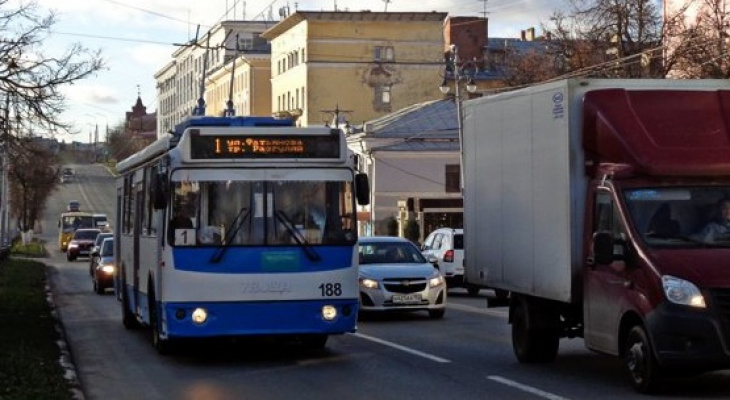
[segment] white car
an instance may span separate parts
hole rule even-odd
[[[447,294],[445,281],[441,273],[423,257],[418,248],[409,240],[398,237],[377,236],[373,237],[360,237],[359,242],[359,254],[360,258],[359,271],[360,312],[379,311],[427,311],[431,318],[443,318],[446,308]]]
[[[435,263],[444,276],[449,287],[459,287],[464,285],[464,251],[463,230],[451,228],[439,228],[429,234],[423,244],[421,250],[426,259]]]

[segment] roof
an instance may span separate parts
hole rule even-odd
[[[390,236],[362,236],[358,238],[359,243],[367,242],[370,243],[413,243],[407,239],[402,237]]]
[[[348,136],[349,142],[374,139],[382,143],[371,143],[371,150],[384,151],[413,152],[450,152],[459,151],[457,110],[454,101],[450,99],[440,99],[415,104],[392,113],[365,123],[363,131]]]
[[[365,21],[370,22],[374,21],[399,23],[410,22],[435,21],[444,21],[448,14],[443,12],[373,12],[369,11],[349,12],[336,11],[326,12],[304,11],[297,11],[261,34],[261,37],[270,40],[275,38],[300,23],[306,20],[310,20],[336,22],[346,21],[361,22]]]
[[[365,133],[368,137],[377,138],[449,138],[458,139],[458,127],[457,112],[455,102],[449,99],[440,99],[414,104],[387,115],[370,121],[365,124]]]
[[[524,40],[517,38],[489,38],[485,47],[488,50],[492,51],[504,49],[509,49],[514,50],[521,54],[524,54],[530,51],[541,52],[545,52],[553,42],[541,40]]]

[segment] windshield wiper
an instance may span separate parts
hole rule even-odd
[[[295,228],[294,225],[287,215],[283,211],[279,210],[275,212],[275,214],[290,235],[299,245],[303,250],[308,258],[312,261],[320,261],[321,257],[314,250],[310,244],[297,228]]]
[[[220,262],[228,248],[230,247],[230,243],[233,238],[238,232],[244,221],[249,217],[250,211],[247,207],[243,207],[236,216],[233,221],[231,225],[231,229],[227,233],[223,241],[211,258],[210,261],[212,263],[216,263]]]

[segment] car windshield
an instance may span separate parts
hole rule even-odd
[[[624,197],[633,225],[648,246],[653,247],[730,247],[730,186],[712,186],[708,187],[679,187],[635,188],[624,190]]]
[[[387,242],[370,242],[364,241],[359,244],[360,264],[400,264],[425,263],[427,262],[415,245],[409,243]]]
[[[463,235],[461,234],[455,234],[454,237],[454,249],[459,250],[463,250],[464,248],[463,239]]]
[[[93,221],[91,216],[80,216],[64,216],[62,219],[62,227],[64,231],[75,230],[81,228],[89,228],[93,227]]]
[[[111,234],[99,234],[96,239],[95,245],[98,246],[100,246],[103,242],[105,239],[113,237]]]
[[[113,254],[113,240],[104,240],[101,250],[100,254],[103,256],[112,256]]]

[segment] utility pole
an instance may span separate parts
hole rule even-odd
[[[2,153],[2,160],[0,160],[2,169],[0,192],[0,249],[9,245],[8,230],[9,220],[8,222],[9,209],[8,170],[10,165],[8,147],[10,123],[9,124],[10,106],[10,93],[6,92],[3,126],[2,143],[0,144]]]

